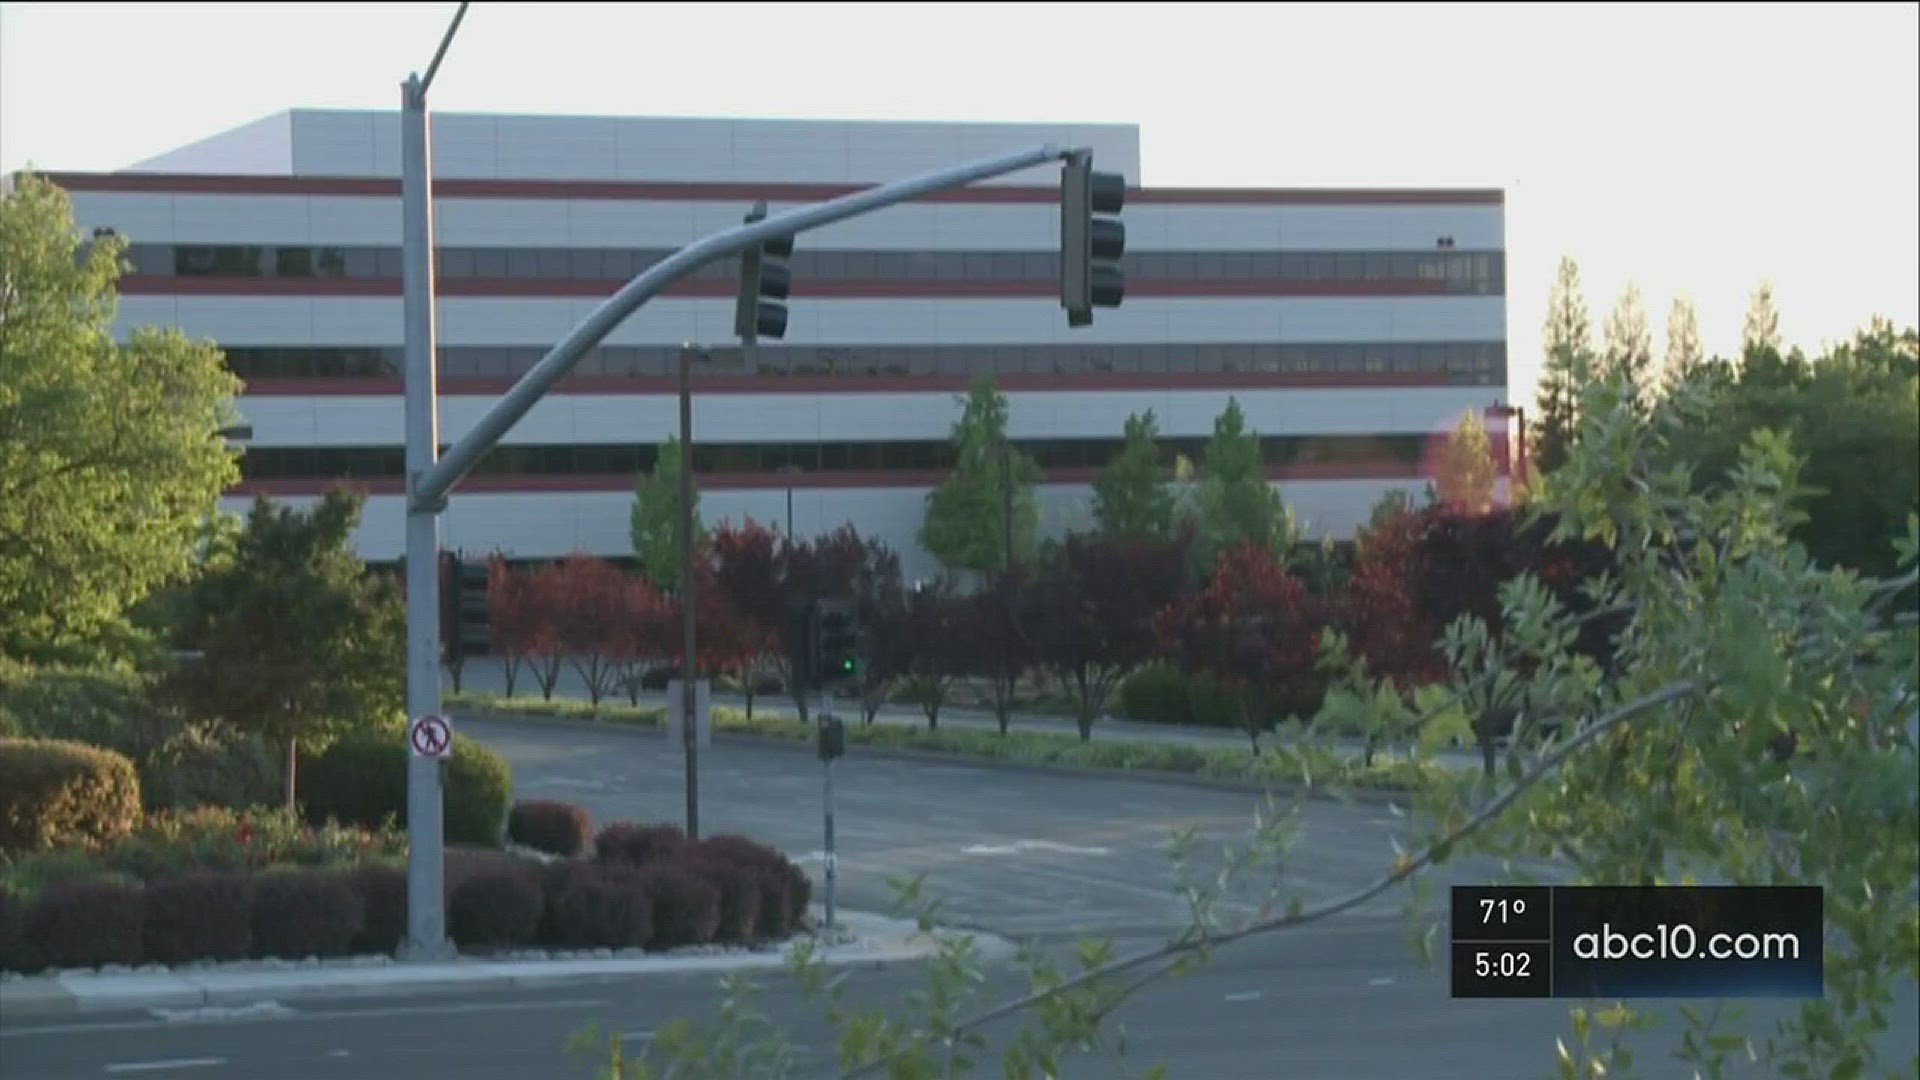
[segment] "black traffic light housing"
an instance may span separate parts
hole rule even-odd
[[[763,337],[777,341],[785,336],[788,318],[786,303],[791,287],[791,273],[788,261],[791,257],[794,245],[793,237],[789,235],[770,239],[745,251],[741,255],[739,288],[736,305],[735,335],[748,345]],[[764,219],[767,215],[767,204],[761,200],[743,220],[747,225]]]
[[[443,551],[440,558],[447,571],[441,597],[442,620],[441,629],[441,646],[448,659],[461,659],[488,655],[490,651],[490,613],[487,601],[489,569],[486,563],[466,561],[457,552]]]
[[[1125,295],[1125,276],[1119,262],[1125,251],[1125,227],[1118,217],[1103,217],[1095,215],[1117,215],[1124,208],[1126,187],[1122,175],[1092,171],[1091,155],[1079,154],[1070,157],[1063,167],[1061,182],[1061,252],[1060,297],[1071,327],[1091,325],[1094,307],[1120,307]]]
[[[809,668],[815,686],[827,687],[853,680],[859,675],[860,639],[857,606],[853,601],[844,599],[817,600],[813,607],[812,659]]]

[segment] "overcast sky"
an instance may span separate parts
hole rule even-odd
[[[1845,337],[1875,313],[1920,323],[1920,5],[1306,5],[474,4],[432,91],[436,109],[536,113],[1139,123],[1147,186],[1493,185],[1507,188],[1513,397],[1530,400],[1547,289],[1561,253],[1581,262],[1598,325],[1624,284],[1640,284],[1661,348],[1666,312],[1677,290],[1695,296],[1709,350],[1731,350],[1753,285],[1772,279],[1790,344]],[[0,5],[0,169],[110,170],[286,108],[393,108],[401,78],[424,67],[455,4],[11,4]]]

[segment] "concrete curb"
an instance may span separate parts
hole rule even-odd
[[[667,955],[628,958],[497,961],[482,958],[415,964],[258,970],[192,970],[173,973],[136,972],[121,974],[70,972],[0,983],[0,1016],[8,1020],[135,1010],[234,1007],[300,1000],[399,997],[438,993],[580,985],[650,976],[693,976],[775,971],[787,966],[789,946],[757,952],[704,956]],[[844,912],[843,926],[863,937],[861,944],[824,947],[815,954],[820,962],[837,969],[868,969],[923,960],[935,954],[938,935],[971,935],[982,957],[999,959],[1015,955],[1013,943],[979,931],[941,928],[933,934],[921,933],[914,923],[861,912]]]
[[[1079,779],[1123,779],[1156,782],[1186,787],[1289,796],[1303,792],[1299,785],[1241,779],[1209,777],[1160,770],[1086,767],[992,758],[922,749],[857,745],[849,742],[848,754],[882,759],[979,767]],[[619,731],[639,736],[665,736],[665,728],[626,723],[463,708],[454,712],[456,723],[464,717],[538,726],[557,726],[602,732]],[[1303,789],[1308,799],[1373,806],[1405,806],[1415,793],[1407,789],[1330,789],[1316,787]],[[813,752],[808,742],[740,733],[715,731],[711,736],[716,744]]]

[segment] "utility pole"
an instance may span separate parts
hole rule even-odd
[[[693,359],[705,352],[690,343],[682,348],[679,378],[679,423],[680,445],[678,532],[682,618],[682,730],[685,776],[686,832],[689,839],[698,839],[698,749],[696,703],[696,630],[693,509],[693,446],[690,374]]]
[[[410,76],[401,87],[403,310],[405,342],[405,467],[409,489],[405,533],[407,627],[406,702],[410,725],[440,714],[439,512],[445,508],[445,488],[434,493],[425,482],[438,460],[437,361],[433,248],[430,127],[426,103],[427,91],[468,7],[462,2],[423,77]],[[407,935],[401,954],[412,961],[448,958],[454,952],[445,934],[442,763],[440,758],[408,752],[407,778],[408,882]]]

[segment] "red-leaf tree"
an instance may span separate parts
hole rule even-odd
[[[948,579],[917,586],[908,593],[898,626],[877,628],[886,640],[876,651],[886,652],[890,643],[902,653],[898,666],[908,681],[910,695],[926,716],[930,729],[937,729],[939,712],[947,701],[956,679],[966,672],[965,656],[968,646],[959,635],[970,631],[966,624],[971,604]]]
[[[1021,604],[1032,585],[1026,573],[1017,569],[1010,572],[993,574],[979,591],[962,599],[956,612],[956,626],[950,639],[958,652],[956,659],[962,672],[986,680],[1000,733],[1007,734],[1019,681],[1029,666],[1034,652],[1021,618]]]
[[[1266,545],[1246,540],[1224,551],[1218,559],[1206,591],[1176,601],[1158,612],[1154,625],[1162,649],[1191,669],[1240,692],[1242,719],[1256,754],[1273,705],[1299,705],[1312,712],[1317,706],[1313,699],[1324,690],[1314,669],[1324,605],[1278,563]]]
[[[1186,537],[1172,541],[1108,538],[1095,535],[1069,535],[1055,557],[1036,576],[1026,609],[1026,622],[1038,658],[1072,686],[1076,700],[1076,719],[1082,741],[1090,741],[1093,723],[1101,715],[1114,687],[1132,670],[1158,655],[1153,616],[1184,593],[1188,544]]]
[[[551,609],[552,627],[560,652],[581,676],[593,707],[615,688],[619,665],[636,641],[628,626],[634,578],[608,561],[583,553],[574,553],[554,567],[555,606]]]
[[[505,692],[510,698],[515,692],[518,675],[530,652],[528,623],[526,609],[526,572],[513,570],[502,555],[494,555],[489,562],[487,597],[489,634],[493,652],[501,659]]]
[[[1428,630],[1410,591],[1424,515],[1401,510],[1371,524],[1357,537],[1355,563],[1348,580],[1332,599],[1331,622],[1345,634],[1373,677],[1386,679],[1402,690],[1446,679],[1445,665],[1432,644],[1436,635]]]
[[[717,587],[740,621],[737,629],[745,656],[738,665],[748,718],[753,715],[755,697],[761,678],[784,665],[783,639],[788,616],[782,582],[781,538],[772,530],[749,519],[739,526],[725,521],[711,536],[711,559]]]
[[[521,587],[521,614],[524,620],[524,642],[529,668],[545,700],[551,700],[566,659],[566,644],[559,629],[565,619],[565,609],[568,599],[565,578],[559,564],[555,563],[527,572]]]

